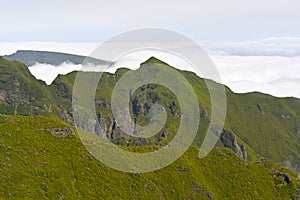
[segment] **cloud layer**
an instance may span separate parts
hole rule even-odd
[[[206,50],[218,69],[219,73],[224,84],[231,88],[235,92],[241,93],[248,92],[257,91],[281,97],[291,96],[300,98],[300,38],[293,38],[286,37],[282,38],[270,38],[257,40],[237,41],[200,41],[199,44]],[[88,55],[97,47],[97,43],[61,43],[25,42],[23,43],[0,43],[0,55],[4,55],[13,53],[17,50],[41,50],[62,52],[83,55]],[[46,81],[47,84],[50,84],[58,74],[65,74],[75,70],[80,70],[82,66],[69,63],[64,63],[59,66],[52,66],[39,63],[29,68],[32,74],[37,78]],[[126,67],[134,69],[138,67],[140,62],[142,62],[152,55],[143,53],[138,55],[128,57],[122,60],[114,68],[109,70],[112,71],[119,67]],[[156,53],[156,57],[163,60],[168,63],[182,69],[186,69],[186,65],[181,61],[169,55],[161,53]],[[100,71],[103,70],[103,66],[99,66],[93,69]]]
[[[300,38],[292,37],[274,37],[271,38],[256,40],[209,42],[204,42],[203,45],[215,63],[215,64],[218,69],[224,84],[230,87],[234,91],[240,93],[258,91],[280,97],[284,97],[291,96],[300,98]]]

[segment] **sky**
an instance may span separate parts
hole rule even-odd
[[[0,17],[3,25],[0,31],[0,42],[43,41],[68,42],[100,42],[105,40],[116,34],[134,29],[149,27],[170,29],[183,34],[195,40],[222,40],[249,39],[273,37],[282,37],[286,36],[293,37],[300,36],[300,27],[299,23],[300,15],[299,9],[300,3],[298,0],[255,0],[250,1],[230,0],[190,0],[180,1],[168,0],[162,1],[154,0],[148,1],[132,0],[120,1],[112,0],[108,1],[96,0],[87,0],[83,1],[75,0],[66,0],[62,1],[54,0],[50,1],[32,0],[12,0],[8,1],[1,1],[1,8]]]
[[[91,0],[81,1],[77,0],[53,1],[30,0],[24,1],[11,0],[1,2],[0,18],[3,25],[0,29],[0,55],[11,54],[20,49],[44,50],[71,53],[82,55],[88,55],[102,42],[120,33],[136,29],[149,27],[167,29],[175,31],[185,35],[199,44],[209,55],[215,64],[225,85],[229,86],[234,92],[245,92],[258,91],[281,97],[292,96],[300,98],[300,11],[300,1],[294,0],[255,0],[251,1],[229,0],[200,0],[172,1],[168,0],[162,1],[155,0],[149,1],[132,0],[122,1],[110,0],[112,1]],[[65,74],[82,67],[65,63],[60,66],[51,66],[40,63],[29,69],[38,78],[44,80],[50,84],[58,74]],[[141,55],[127,61],[127,65],[136,65],[146,57]],[[170,63],[182,68],[181,63],[172,62],[168,56],[156,55]]]

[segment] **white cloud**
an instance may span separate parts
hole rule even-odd
[[[36,65],[29,67],[30,72],[38,79],[46,82],[46,84],[50,85],[55,79],[59,74],[67,74],[73,71],[81,69],[81,65],[76,65],[68,63],[64,63],[58,66],[53,66],[53,65],[37,63]]]
[[[234,92],[248,92],[257,91],[281,97],[292,96],[300,98],[300,56],[293,57],[271,56],[243,56],[221,55],[215,55],[211,56],[217,67],[222,78],[224,84],[230,87]]]
[[[234,92],[248,92],[257,91],[281,97],[292,96],[300,98],[300,38],[292,38],[287,37],[283,38],[270,38],[257,40],[237,41],[210,41],[198,42],[209,54],[216,66],[225,85],[229,86]],[[26,49],[54,51],[84,55],[89,55],[93,49],[97,47],[97,43],[37,43],[33,42],[29,43],[0,43],[0,54],[7,54],[14,52],[18,49]],[[38,64],[29,68],[34,76],[45,81],[50,84],[58,74],[65,74],[75,70],[79,70],[82,66],[69,63],[64,63],[59,66],[51,66],[43,64]],[[121,59],[116,67],[125,67],[133,69],[137,68],[141,62],[145,61],[150,56],[155,56],[174,66],[185,70],[187,65],[175,57],[160,52],[155,54],[152,51],[151,55],[144,52],[134,56],[127,56],[126,59]],[[103,66],[93,68],[99,71],[103,70]],[[115,67],[109,70],[114,71]],[[191,67],[187,70],[193,70]]]
[[[271,38],[254,40],[234,41],[204,42],[202,43],[217,67],[221,76],[223,83],[231,88],[235,92],[242,93],[247,92],[258,91],[280,97],[292,96],[300,98],[300,92],[298,88],[300,88],[300,38],[294,37],[275,37]]]
[[[29,70],[36,79],[42,80],[46,82],[46,84],[50,85],[55,79],[58,75],[65,75],[71,72],[76,71],[86,71],[101,72],[106,70],[107,66],[101,65],[96,66],[92,65],[88,65],[84,66],[80,64],[67,63],[65,62],[57,66],[51,65],[50,64],[38,63],[32,66],[28,67]]]
[[[280,56],[287,57],[300,56],[300,37],[273,37],[271,38],[251,40],[246,40],[238,41],[240,40],[230,41],[208,41],[198,42],[201,44],[206,48],[207,48],[208,52],[220,54],[232,55],[247,56]]]

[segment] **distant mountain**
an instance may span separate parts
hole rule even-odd
[[[42,63],[54,65],[56,66],[61,64],[65,62],[69,62],[75,64],[82,64],[86,58],[90,64],[91,63],[97,65],[104,65],[109,63],[109,62],[102,60],[97,59],[84,56],[76,55],[71,54],[54,52],[41,51],[21,50],[20,50],[15,53],[11,55],[4,56],[4,58],[8,59],[9,60],[13,60],[22,62],[28,66],[31,66],[36,64],[37,63]]]

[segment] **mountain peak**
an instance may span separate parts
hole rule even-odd
[[[153,63],[158,64],[168,65],[168,66],[170,65],[165,62],[161,60],[160,60],[157,58],[153,56],[150,57],[150,58],[145,61],[146,62],[141,63],[141,65],[148,64],[155,64]]]

